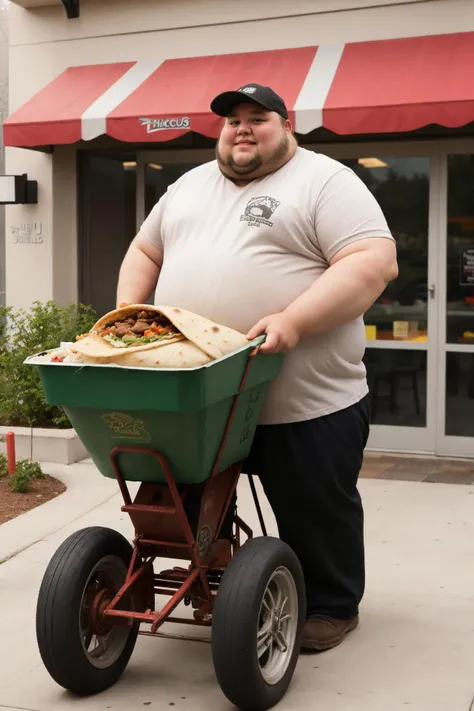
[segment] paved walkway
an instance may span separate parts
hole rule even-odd
[[[474,487],[388,480],[362,479],[360,487],[366,507],[367,592],[362,605],[360,626],[340,647],[319,655],[301,655],[290,691],[277,709],[290,711],[468,711],[474,694]],[[88,463],[65,468],[61,476],[69,485],[68,493],[51,502],[0,527],[0,551],[13,553],[19,548],[25,549],[0,566],[0,709],[22,709],[38,711],[63,711],[70,708],[85,711],[135,711],[146,708],[164,710],[173,706],[179,711],[231,711],[216,682],[208,644],[139,638],[133,657],[119,684],[97,697],[78,699],[57,687],[44,670],[36,646],[34,620],[37,593],[45,567],[59,544],[74,530],[96,524],[113,527],[130,537],[132,529],[125,515],[120,513],[114,482],[103,480]],[[246,481],[240,486],[241,512],[257,532],[258,528]],[[264,501],[271,532],[275,532],[274,522]],[[59,476],[59,468],[52,465],[47,470]]]
[[[457,459],[398,456],[370,453],[366,453],[361,474],[361,478],[374,478],[391,480],[412,481],[430,483],[440,483],[470,485],[474,484],[474,459]]]

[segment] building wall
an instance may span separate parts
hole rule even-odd
[[[8,65],[9,55],[9,26],[8,17],[9,5],[7,0],[0,0],[0,127],[8,114],[8,73],[9,69]],[[5,304],[5,208],[0,205],[0,304]],[[5,151],[2,140],[0,144],[0,173],[5,173]]]
[[[216,54],[444,33],[474,30],[474,0],[380,0],[376,8],[372,0],[278,0],[241,0],[237,3],[220,0],[126,0],[88,0],[81,2],[81,19],[67,20],[63,6],[48,6],[29,10],[11,4],[10,37],[10,111],[14,110],[70,65]],[[7,149],[7,172],[26,172],[39,182],[39,206],[16,206],[7,208],[7,303],[26,306],[35,298],[55,298],[64,303],[77,298],[77,280],[74,270],[76,236],[74,147],[67,147],[55,152],[54,157],[20,149]],[[43,242],[38,244],[15,243],[10,227],[18,223],[41,224]],[[29,288],[21,287],[20,277],[28,279]]]
[[[118,0],[112,4],[103,0],[82,2],[81,19],[67,21],[63,7],[52,6],[30,10],[11,5],[11,78],[22,75],[22,82],[11,82],[10,98],[12,111],[46,82],[70,65],[186,56],[312,45],[463,31],[474,29],[474,3],[470,0],[413,0],[401,3],[394,0],[380,0],[376,8],[372,0],[295,0],[241,0],[237,3],[215,0]]]

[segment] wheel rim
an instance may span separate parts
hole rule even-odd
[[[130,632],[130,626],[113,625],[103,630],[103,634],[99,634],[94,630],[93,617],[93,603],[101,591],[107,591],[108,597],[113,597],[123,584],[127,571],[124,563],[118,556],[111,555],[103,557],[95,566],[88,577],[82,596],[79,613],[79,630],[82,647],[85,655],[91,665],[99,669],[109,668],[120,656],[127,642]]]
[[[298,594],[294,579],[287,567],[279,567],[273,574],[268,583],[263,597],[260,609],[257,633],[257,657],[262,676],[267,683],[273,685],[278,683],[284,675],[292,658],[295,643],[298,624]]]

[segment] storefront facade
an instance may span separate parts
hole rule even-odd
[[[376,195],[398,244],[400,275],[365,317],[367,331],[366,359],[373,409],[370,449],[474,457],[474,327],[474,84],[466,57],[474,57],[474,13],[471,0],[384,0],[375,7],[367,0],[296,0],[290,5],[279,0],[240,3],[136,0],[82,0],[79,19],[67,19],[62,1],[42,7],[41,0],[20,0],[11,8],[10,115],[5,132],[8,174],[24,174],[38,182],[38,204],[8,206],[6,223],[7,303],[27,307],[35,299],[92,303],[101,314],[114,305],[118,269],[126,249],[143,220],[169,184],[190,168],[213,158],[217,123],[198,110],[207,92],[218,93],[229,76],[230,87],[252,81],[285,85],[300,144],[338,159],[353,168]],[[451,73],[442,77],[447,64]]]

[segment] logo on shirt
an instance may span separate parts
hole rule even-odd
[[[153,133],[160,131],[178,129],[190,129],[190,118],[186,116],[185,117],[162,119],[155,119],[143,118],[139,119],[142,126],[146,126],[146,133]]]
[[[259,227],[262,223],[270,227],[274,225],[269,219],[281,203],[272,197],[266,196],[262,196],[253,198],[249,201],[242,216],[241,216],[240,221],[246,221],[249,226],[255,226]]]

